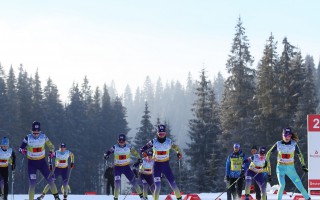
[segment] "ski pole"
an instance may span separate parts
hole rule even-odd
[[[297,188],[296,186],[295,188],[291,195],[290,194],[290,199],[292,197],[295,192]],[[304,172],[301,178],[301,182],[304,176],[305,176],[306,172]]]
[[[23,168],[25,156],[23,156],[21,163],[20,173],[21,173]]]
[[[11,189],[12,195],[11,199],[14,200],[14,188],[13,185],[14,187],[14,182],[15,172],[16,171],[12,170],[12,182]]]
[[[214,199],[216,200],[223,194],[227,191],[235,184],[242,178],[240,177],[235,180],[237,181],[235,181],[230,185],[217,197]]]

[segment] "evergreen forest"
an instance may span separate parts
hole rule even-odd
[[[116,143],[119,134],[127,134],[129,143],[137,150],[156,136],[156,125],[161,123],[167,126],[167,135],[183,150],[183,159],[179,162],[175,152],[171,153],[171,165],[178,185],[184,193],[219,192],[225,189],[224,177],[226,158],[232,151],[233,143],[240,143],[242,151],[249,156],[251,145],[270,147],[281,138],[282,129],[290,126],[299,136],[299,145],[307,161],[307,114],[319,113],[320,77],[320,62],[316,64],[312,55],[302,55],[301,50],[293,45],[288,35],[281,41],[275,41],[273,32],[267,37],[261,58],[255,58],[250,54],[250,41],[240,17],[236,23],[234,38],[230,38],[232,43],[226,64],[228,76],[224,78],[220,72],[213,77],[207,77],[207,72],[210,68],[199,68],[199,74],[189,74],[185,83],[173,80],[164,84],[162,79],[152,80],[147,76],[143,85],[133,90],[128,84],[123,94],[118,94],[113,84],[109,85],[105,84],[102,88],[92,86],[85,75],[82,83],[74,83],[69,90],[68,101],[61,101],[59,94],[59,89],[50,77],[43,83],[38,72],[33,75],[29,74],[26,67],[21,64],[17,69],[0,65],[0,135],[9,137],[11,146],[17,155],[17,166],[15,172],[15,193],[28,193],[27,159],[17,152],[24,137],[30,132],[32,121],[40,121],[42,129],[58,150],[60,142],[66,143],[67,147],[75,156],[75,167],[72,172],[70,184],[73,194],[83,194],[87,191],[95,191],[99,194],[105,194],[105,182],[103,175],[107,164],[102,155]],[[272,184],[278,184],[275,173],[276,153],[271,155],[272,171]],[[40,193],[46,184],[39,173],[36,193]],[[162,194],[171,193],[171,189],[164,179],[162,190]],[[302,175],[301,166],[297,158],[296,169]],[[291,181],[287,181],[287,190],[293,187]],[[60,189],[61,179],[56,181]],[[258,64],[253,66],[255,59]],[[303,181],[306,187],[306,177]],[[107,162],[112,161],[112,156]]]

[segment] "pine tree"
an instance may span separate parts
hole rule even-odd
[[[249,147],[255,137],[255,129],[253,119],[255,107],[254,108],[255,103],[253,98],[255,94],[255,70],[249,67],[253,64],[253,58],[249,50],[249,43],[246,35],[245,34],[245,29],[242,25],[241,19],[239,18],[236,28],[236,32],[229,57],[226,64],[227,70],[230,75],[225,82],[225,89],[222,103],[221,118],[223,133],[220,139],[221,144],[224,148],[233,146],[231,145],[236,142],[241,143],[244,148]],[[227,149],[223,150],[227,152]]]
[[[154,134],[153,135],[154,128],[150,120],[151,118],[149,109],[147,100],[145,103],[145,106],[144,113],[140,122],[140,128],[139,126],[138,131],[135,135],[134,142],[134,146],[136,150],[138,150],[145,145],[149,141],[153,138]]]
[[[257,88],[256,97],[258,106],[257,107],[255,118],[255,122],[257,126],[257,130],[260,136],[265,139],[261,140],[257,140],[255,143],[256,145],[269,144],[267,145],[274,143],[274,141],[278,140],[278,136],[273,131],[281,129],[282,125],[279,122],[279,116],[276,114],[279,107],[278,102],[279,95],[278,88],[273,84],[277,81],[276,70],[275,70],[279,63],[279,57],[277,51],[277,42],[274,41],[274,37],[271,32],[264,49],[262,58],[258,66],[257,77]]]
[[[192,111],[193,111],[194,118],[189,121],[189,135],[191,142],[187,144],[188,147],[185,151],[190,160],[189,161],[191,176],[192,187],[190,188],[191,192],[208,192],[212,191],[213,187],[213,178],[206,175],[211,171],[209,163],[210,161],[210,156],[213,152],[212,147],[215,146],[215,142],[219,134],[221,134],[220,125],[218,118],[218,111],[213,90],[209,85],[204,69],[203,69],[200,76],[200,80],[196,89],[196,94],[197,98],[193,105]]]

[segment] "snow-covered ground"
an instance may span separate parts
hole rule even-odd
[[[110,196],[104,195],[77,195],[73,194],[75,195],[70,195],[68,196],[68,200],[113,200],[113,196],[111,194]],[[201,193],[197,195],[199,196],[201,200],[214,200],[222,193]],[[119,195],[119,200],[140,200],[139,196],[135,195],[129,195],[125,197],[125,195]],[[297,193],[296,192],[293,196],[291,192],[287,192],[289,193],[283,195],[283,200],[293,200],[296,195],[301,195]],[[14,195],[14,200],[28,200],[28,195]],[[268,193],[268,200],[277,200],[276,195],[272,193]],[[53,196],[49,194],[42,200],[53,200]],[[225,193],[219,197],[222,200],[226,200],[227,198],[226,193]],[[160,195],[160,199],[158,200],[165,200],[167,197],[167,195]],[[320,199],[320,196],[311,196],[311,200]],[[189,198],[184,198],[187,196],[183,194],[183,199],[188,200],[193,200]],[[13,200],[11,195],[9,195],[7,200]],[[171,195],[171,198],[174,200],[176,199],[174,195]],[[151,195],[147,199],[152,200],[152,199]],[[250,195],[254,198],[255,198],[255,194]],[[62,195],[60,195],[61,200],[62,199]],[[292,195],[292,197],[289,196]],[[36,197],[38,196],[37,194]]]

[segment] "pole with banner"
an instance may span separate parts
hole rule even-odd
[[[308,190],[309,194],[314,195],[320,195],[320,175],[319,171],[320,163],[320,115],[312,114],[313,115],[308,115],[307,119],[308,125],[307,124],[308,136],[308,166],[309,170],[308,175]]]

